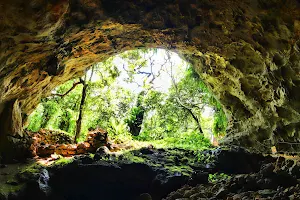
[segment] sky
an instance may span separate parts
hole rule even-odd
[[[165,58],[167,58],[167,51],[162,49],[157,49],[156,53],[153,54],[153,51],[151,51],[145,54],[144,55],[147,60],[153,55],[151,59],[152,61],[153,70],[152,73],[157,75],[160,70],[160,75],[154,79],[153,83],[153,87],[157,90],[161,92],[167,93],[169,89],[172,85],[172,81],[170,73],[173,68],[173,77],[175,78],[176,82],[180,81],[183,77],[185,72],[190,65],[177,54],[173,52],[169,52],[171,62],[167,62],[165,66],[161,67],[162,64],[165,63]],[[128,73],[123,69],[129,69],[129,63],[119,55],[118,55],[113,58],[113,63],[119,70],[121,72],[119,76],[116,81],[116,84],[125,88],[137,94],[143,90],[142,86],[145,79],[145,74],[135,74],[133,77],[133,84],[125,80],[129,77]],[[213,116],[213,108],[206,106],[202,115],[204,117],[209,117]],[[151,72],[150,62],[149,60],[146,65],[141,71],[146,72]],[[93,77],[92,81],[96,81],[101,78],[95,74]],[[150,78],[146,79],[146,82],[151,80],[151,76]],[[90,75],[91,71],[90,69],[87,73]]]
[[[153,74],[157,75],[161,68],[161,73],[153,82],[153,86],[158,90],[166,93],[172,84],[171,77],[168,73],[170,73],[170,63],[166,64],[162,69],[161,66],[164,62],[167,55],[167,51],[162,49],[157,49],[157,51],[152,58],[153,68]],[[129,83],[124,80],[129,77],[127,72],[123,68],[128,69],[128,62],[118,55],[113,58],[113,64],[118,68],[121,73],[117,80],[116,79],[117,84],[121,85],[127,89],[128,89],[135,93],[139,93],[143,88],[138,85],[143,85],[143,80],[144,82],[145,75],[141,74],[136,74],[133,79],[135,83]],[[173,52],[170,52],[170,59],[172,63],[173,67],[172,68],[177,71],[174,76],[177,82],[184,76],[184,72],[188,67],[188,63],[179,57],[179,55]],[[147,72],[151,72],[150,62],[148,62],[146,66],[141,70]],[[92,80],[92,81],[96,82],[101,78],[96,74],[94,74]],[[145,56],[148,60],[152,53],[152,52],[145,54]],[[88,78],[91,74],[91,70],[87,70]],[[148,82],[149,80],[152,78],[148,78]]]
[[[163,67],[161,67],[165,61],[166,56],[167,58],[167,51],[159,48],[152,58],[153,68],[153,74],[157,75],[161,68],[161,73],[158,77],[154,79],[153,84],[154,88],[159,91],[167,93],[169,88],[172,86],[171,76],[167,73],[168,71],[170,74],[171,66],[170,62]],[[121,58],[117,56],[113,61],[120,71],[122,72],[120,76],[117,80],[118,83],[126,88],[131,90],[132,92],[139,93],[143,88],[138,86],[143,84],[145,78],[145,74],[138,74],[134,75],[134,81],[138,83],[128,83],[124,80],[129,76],[123,68],[123,64],[126,69],[128,69],[128,63]],[[170,52],[170,60],[172,63],[173,69],[177,71],[175,77],[178,81],[184,76],[184,72],[188,67],[188,63],[181,59],[177,53]],[[151,72],[150,62],[148,62],[146,66],[142,71]],[[151,52],[147,54],[144,56],[149,59],[153,52]],[[148,78],[148,82],[150,81],[152,77]]]

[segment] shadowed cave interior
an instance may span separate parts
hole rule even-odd
[[[200,0],[140,0],[136,1],[100,0],[32,0],[25,2],[21,0],[3,0],[0,4],[0,130],[0,199],[199,199],[299,199],[299,164],[298,159],[300,134],[299,127],[300,95],[300,2],[296,0],[279,1],[275,0],[214,1]],[[89,131],[86,143],[76,147],[76,155],[73,155],[75,143],[59,133],[42,131],[37,136],[25,129],[30,115],[41,101],[50,96],[54,89],[65,82],[83,77],[87,69],[112,57],[129,50],[154,48],[166,49],[176,53],[193,66],[193,70],[201,79],[213,96],[220,104],[228,120],[228,124],[225,137],[219,141],[219,147],[200,150],[175,148],[157,148],[152,145],[129,151],[121,155],[113,152],[107,138],[108,132],[100,127]],[[48,144],[53,139],[60,142],[59,153],[52,157],[32,158],[32,149],[35,141]],[[54,151],[50,144],[47,150]]]

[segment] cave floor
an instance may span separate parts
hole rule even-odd
[[[176,148],[168,149],[156,149],[148,147],[144,147],[140,149],[128,151],[122,154],[114,153],[109,154],[98,152],[94,154],[87,154],[66,158],[59,156],[53,156],[49,158],[39,158],[35,164],[31,161],[25,164],[11,164],[0,168],[0,200],[17,199],[59,199],[63,200],[86,199],[102,199],[155,200],[164,199],[169,200],[182,199],[225,199],[229,200],[248,199],[300,199],[300,170],[299,157],[293,157],[269,156],[251,153],[239,148],[219,148],[201,151],[184,150]]]
[[[0,199],[5,197],[6,199],[8,196],[8,195],[20,190],[25,185],[17,180],[17,176],[20,172],[28,167],[34,163],[36,162],[33,160],[31,160],[27,162],[29,163],[25,163],[5,164],[1,164],[0,167]]]

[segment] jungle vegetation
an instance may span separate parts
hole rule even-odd
[[[97,127],[108,130],[110,138],[118,140],[129,140],[150,141],[163,146],[173,146],[197,149],[211,145],[207,137],[222,137],[225,133],[227,125],[227,119],[221,106],[203,82],[192,66],[183,60],[176,53],[160,49],[144,49],[127,51],[90,67],[83,77],[70,80],[53,90],[51,96],[43,99],[36,109],[29,117],[27,125],[27,130],[35,132],[42,128],[63,131],[74,137],[74,142],[83,141],[88,131]]]

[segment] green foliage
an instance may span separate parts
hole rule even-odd
[[[29,126],[28,124],[27,129],[31,131],[36,132],[40,130],[43,119],[44,107],[43,108],[42,104],[39,104],[34,112],[30,115],[28,120],[30,121]]]
[[[151,140],[162,139],[166,137],[180,137],[181,133],[191,130],[197,130],[198,125],[190,114],[188,110],[183,108],[182,104],[190,108],[193,113],[200,119],[200,123],[203,129],[211,128],[212,122],[202,116],[204,108],[211,107],[218,111],[218,117],[226,120],[226,116],[220,114],[223,114],[222,108],[195,71],[191,66],[185,72],[185,76],[171,87],[168,94],[158,92],[151,90],[149,91],[144,99],[143,106],[147,108],[146,119],[143,124],[142,135],[141,133],[140,139],[145,140]],[[226,130],[227,123],[220,124],[217,120],[214,125],[222,128],[213,128],[217,134]]]
[[[84,109],[83,125],[81,131],[81,136],[78,141],[83,141],[89,128],[93,128],[100,127],[108,129],[110,125],[109,120],[112,116],[114,117],[119,114],[124,112],[130,101],[123,96],[129,93],[125,91],[118,94],[122,96],[119,101],[112,105],[114,98],[118,99],[118,97],[112,95],[119,87],[109,88],[110,85],[118,75],[116,71],[108,66],[103,66],[99,64],[98,68],[96,68],[94,73],[99,77],[99,81],[92,81],[88,82],[88,92]],[[79,106],[82,93],[82,84],[79,84],[70,92],[66,96],[62,97],[54,95],[42,100],[37,109],[30,115],[27,129],[31,131],[37,131],[41,128],[52,129],[59,129],[74,135],[76,128],[76,122],[79,112]],[[59,94],[64,94],[79,80],[75,79],[67,82],[56,88],[52,93]],[[117,104],[122,104],[119,110]],[[109,60],[104,63],[111,63]]]
[[[157,148],[162,148],[167,147],[171,148],[175,147],[184,149],[197,150],[201,150],[206,149],[211,147],[210,141],[201,134],[200,134],[196,131],[193,131],[189,132],[182,133],[177,137],[165,137],[164,139],[151,141],[151,145],[152,144]],[[145,138],[145,135],[142,135],[135,139],[138,139],[147,140],[147,135]]]
[[[216,173],[214,174],[209,174],[209,182],[215,183],[216,182],[225,181],[230,179],[232,177],[228,175],[223,173]]]
[[[213,130],[214,134],[219,136],[220,135],[225,135],[226,130],[227,126],[228,123],[227,118],[223,110],[218,110],[215,112],[214,119]]]
[[[154,144],[161,147],[165,146],[198,149],[206,148],[210,147],[210,142],[199,133],[198,125],[190,113],[184,106],[188,107],[199,120],[204,132],[209,132],[210,128],[217,135],[221,135],[225,133],[227,125],[227,120],[221,106],[211,93],[195,71],[192,66],[187,67],[185,64],[176,65],[178,69],[172,69],[175,65],[172,61],[168,60],[160,70],[153,71],[152,66],[150,71],[149,65],[155,61],[153,60],[149,61],[153,56],[158,54],[158,50],[140,50],[128,51],[117,56],[124,63],[123,68],[127,76],[124,78],[128,84],[136,82],[137,75],[142,75],[143,82],[140,86],[140,90],[135,93],[117,82],[121,74],[118,64],[111,58],[95,66],[93,77],[87,79],[88,86],[86,100],[83,109],[83,115],[80,141],[84,140],[86,134],[90,128],[95,128],[100,127],[108,130],[110,137],[116,139],[134,139],[142,141],[154,141]],[[82,93],[82,84],[78,84],[73,90],[63,97],[56,94],[44,99],[29,118],[28,130],[37,131],[41,128],[54,129],[59,129],[75,135],[76,123],[79,113],[79,106]],[[166,91],[161,91],[156,89],[153,84],[153,80],[158,77],[163,71],[169,75],[173,83],[171,87]],[[56,88],[52,93],[59,94],[63,94],[70,90],[74,84],[78,82],[78,78],[67,82]],[[203,112],[206,107],[212,108],[215,112],[214,121],[203,116]],[[91,76],[91,71],[87,71],[87,77]],[[133,136],[128,133],[131,132]]]
[[[203,154],[203,152],[199,151],[198,152],[196,155],[196,158],[197,162],[201,163],[202,164],[206,164],[204,165],[209,164],[210,164],[214,162],[215,160],[215,156],[210,154]]]
[[[128,116],[125,120],[126,123],[128,124],[132,124],[136,121],[136,117],[139,115],[143,114],[144,113],[144,109],[141,107],[133,107],[130,112]]]
[[[128,125],[129,129],[129,131],[132,135],[137,136],[140,134],[141,126],[143,122],[144,114],[145,110],[144,109],[142,106],[136,106],[132,108],[127,118],[124,120],[127,125]]]
[[[124,121],[118,121],[114,118],[110,118],[110,125],[107,130],[110,138],[115,139],[120,138],[120,136],[127,137],[131,139],[129,132],[127,130],[127,126]]]

